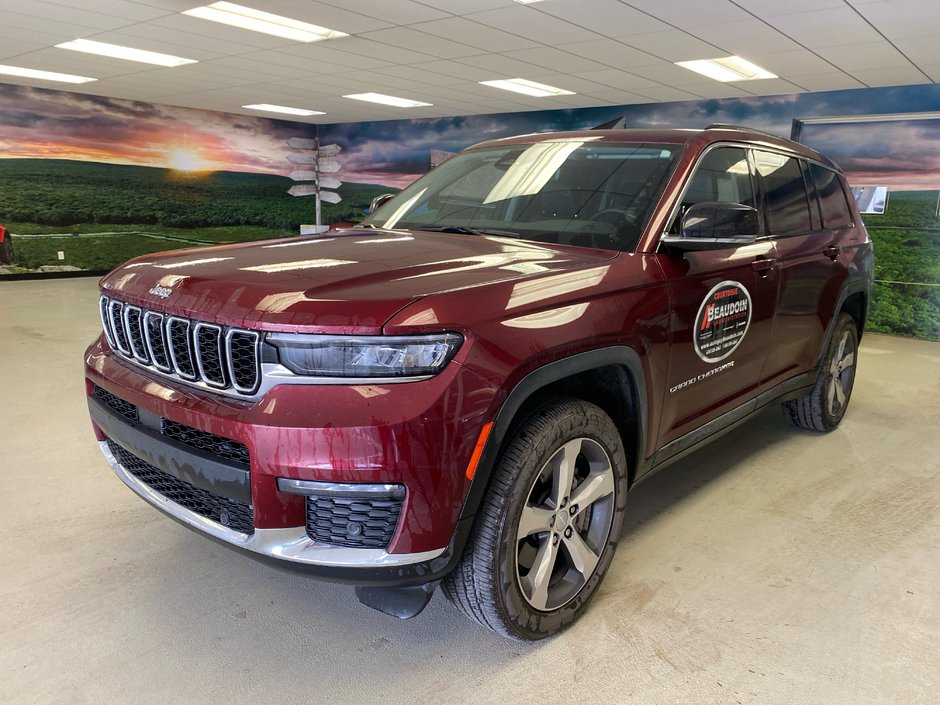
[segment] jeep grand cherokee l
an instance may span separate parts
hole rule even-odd
[[[769,404],[782,401],[787,419],[798,426],[827,432],[840,424],[849,402],[870,292],[873,260],[870,241],[838,167],[807,147],[743,128],[716,125],[704,130],[591,131],[533,135],[485,142],[452,158],[384,203],[358,227],[323,235],[146,255],[118,268],[101,281],[100,312],[104,330],[85,356],[88,401],[97,439],[115,474],[142,498],[187,526],[256,557],[354,585],[360,601],[403,618],[421,611],[438,585],[471,618],[507,636],[534,640],[562,630],[582,613],[607,571],[621,532],[628,491],[640,480],[729,430]]]

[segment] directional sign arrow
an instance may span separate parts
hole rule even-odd
[[[321,175],[318,180],[320,187],[326,189],[337,189],[343,184],[340,180],[334,177],[325,176]]]
[[[332,157],[338,155],[342,151],[342,147],[337,144],[331,144],[327,145],[320,145],[319,150],[321,157]]]
[[[294,137],[287,140],[287,143],[291,148],[313,150],[317,149],[317,140],[308,138]]]
[[[320,197],[321,201],[323,201],[334,204],[338,204],[342,199],[338,193],[330,191],[320,191]]]
[[[295,181],[316,181],[318,176],[317,172],[314,170],[296,170],[289,173],[289,178]]]
[[[320,173],[333,173],[338,172],[341,168],[340,162],[334,159],[325,158],[321,158],[317,164],[317,167]]]
[[[292,152],[287,155],[287,160],[294,164],[309,165],[315,165],[317,162],[317,152]]]
[[[288,191],[289,194],[293,196],[307,196],[316,195],[318,188],[316,184],[299,184],[291,187]]]

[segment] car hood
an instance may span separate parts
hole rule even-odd
[[[429,295],[540,275],[588,265],[615,257],[616,252],[585,248],[525,242],[496,237],[447,233],[351,229],[321,235],[174,251],[137,258],[116,269],[102,280],[102,292],[147,308],[224,324],[271,330],[315,329],[323,332],[378,333],[390,317],[412,302]]]

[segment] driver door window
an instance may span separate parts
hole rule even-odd
[[[677,216],[669,230],[669,234],[680,234],[681,218],[690,206],[703,202],[727,202],[741,204],[757,208],[752,172],[745,149],[736,147],[719,147],[710,151],[703,157],[696,170],[683,197]]]

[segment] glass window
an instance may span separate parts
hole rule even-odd
[[[809,171],[809,163],[804,160],[800,160],[801,167],[803,172],[804,182],[808,193],[812,231],[819,231],[822,227],[821,215],[817,191],[812,176]]]
[[[380,227],[492,235],[538,241],[628,251],[634,249],[682,147],[677,145],[603,142],[587,137],[488,148],[472,149],[451,158],[402,191],[363,222]]]
[[[688,208],[698,203],[709,202],[731,202],[756,207],[755,192],[745,149],[736,147],[718,147],[707,152],[699,162],[684,194],[678,215],[668,232],[676,235],[680,230],[682,216]]]
[[[829,169],[814,163],[810,163],[809,171],[816,186],[820,201],[824,226],[829,229],[849,227],[852,225],[852,214],[839,175]]]
[[[812,229],[807,195],[799,160],[780,154],[755,150],[755,160],[758,173],[761,175],[764,187],[768,228],[770,235],[783,236],[807,233]]]

